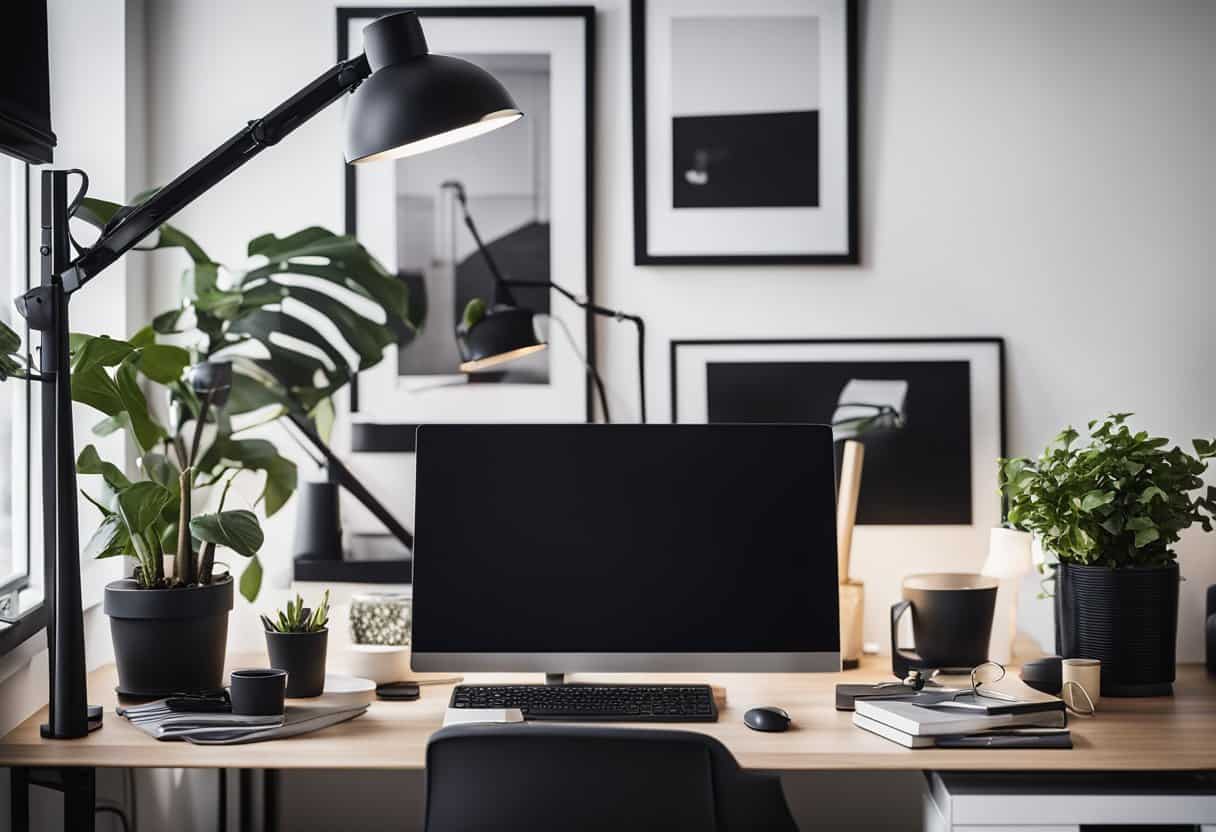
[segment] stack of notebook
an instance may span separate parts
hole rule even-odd
[[[927,690],[901,698],[856,699],[853,724],[910,748],[1072,748],[1064,702],[1054,697],[1032,698],[1007,701],[965,693]]]

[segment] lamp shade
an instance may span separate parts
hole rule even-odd
[[[493,308],[482,318],[465,331],[458,333],[457,340],[462,359],[460,370],[466,373],[481,372],[545,349],[547,344],[538,337],[533,321],[534,314],[531,310],[508,305],[501,305]]]
[[[409,11],[381,17],[364,28],[364,46],[371,74],[353,93],[348,113],[345,155],[348,162],[358,163],[411,156],[490,131],[519,119],[522,115],[506,88],[486,71],[468,61],[429,53],[417,12]]]
[[[1028,574],[1032,571],[1031,537],[1029,533],[1013,529],[1003,528],[993,528],[990,534],[990,543],[988,555],[980,573],[1001,579],[1018,579]]]

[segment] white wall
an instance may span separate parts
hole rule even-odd
[[[596,287],[600,302],[646,315],[651,336],[647,370],[651,411],[659,421],[669,414],[667,342],[672,338],[1002,335],[1008,342],[1008,451],[1035,454],[1061,427],[1115,410],[1134,410],[1143,426],[1184,441],[1216,426],[1216,385],[1207,383],[1211,333],[1216,173],[1209,147],[1216,117],[1209,93],[1216,80],[1216,7],[1209,4],[1124,2],[874,2],[862,4],[862,265],[857,268],[639,268],[632,265],[631,107],[627,3],[599,3],[598,156],[596,170]],[[149,7],[149,181],[162,182],[311,77],[335,57],[335,18],[332,0],[262,2],[162,0]],[[245,241],[264,231],[283,233],[314,223],[341,228],[340,107],[335,107],[225,183],[179,218],[215,257],[240,262]],[[1216,540],[1189,533],[1180,548],[1185,582],[1179,634],[1182,659],[1201,657],[1201,590],[1216,579]],[[868,639],[881,641],[882,606],[897,589],[899,575],[936,565],[905,560],[896,548],[869,543],[860,529],[856,564],[872,585]],[[636,414],[633,332],[600,322],[600,354],[617,414]],[[272,563],[285,575],[291,509],[271,521]],[[1049,631],[1050,609],[1025,591],[1021,621],[1043,639]],[[984,554],[978,541],[974,550],[942,552],[946,563],[979,565]],[[151,296],[158,309],[174,296],[171,280],[159,283]],[[393,458],[355,461],[382,476]]]

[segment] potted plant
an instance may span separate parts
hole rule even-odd
[[[125,430],[137,451],[137,474],[104,460],[94,445],[85,446],[76,461],[79,474],[100,476],[100,489],[84,496],[101,512],[102,522],[83,550],[92,557],[129,556],[137,562],[131,577],[107,586],[105,608],[110,615],[122,690],[146,694],[221,687],[228,612],[233,604],[233,578],[216,560],[217,550],[229,550],[249,559],[238,583],[242,594],[252,602],[262,583],[261,530],[253,511],[223,509],[233,478],[243,471],[265,476],[257,503],[269,517],[284,505],[297,487],[297,467],[264,438],[249,438],[246,432],[285,417],[324,436],[333,420],[332,395],[420,322],[408,318],[406,288],[352,238],[313,227],[282,238],[264,234],[250,242],[247,253],[256,260],[246,271],[227,270],[182,231],[166,224],[150,247],[183,249],[192,263],[183,276],[183,301],[126,340],[78,335],[72,336],[72,397],[105,416],[92,430],[98,437]],[[29,362],[15,333],[0,324],[0,379],[26,376]],[[100,228],[120,217],[122,205],[85,198],[75,216]],[[219,507],[211,513],[195,514],[220,489]]]
[[[319,697],[324,690],[327,645],[329,602],[329,593],[327,589],[320,603],[314,610],[304,607],[302,598],[298,595],[273,619],[265,615],[260,616],[264,626],[271,668],[287,671],[287,696],[293,698]]]
[[[1174,549],[1182,531],[1195,523],[1210,533],[1216,510],[1216,487],[1199,494],[1208,460],[1216,455],[1216,441],[1194,439],[1192,454],[1144,431],[1135,432],[1125,423],[1131,414],[1119,413],[1089,423],[1089,440],[1079,443],[1080,434],[1070,427],[1064,430],[1036,461],[1023,458],[1000,460],[1000,484],[1008,502],[1009,524],[1033,533],[1054,562],[1057,653],[1066,658],[1088,658],[1102,661],[1102,696],[1169,695],[1175,675],[1175,655],[1180,575]]]

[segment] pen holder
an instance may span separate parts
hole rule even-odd
[[[283,714],[285,710],[285,694],[287,682],[287,674],[284,670],[266,668],[264,669],[245,669],[232,671],[230,678],[230,696],[233,714],[252,716]]]

